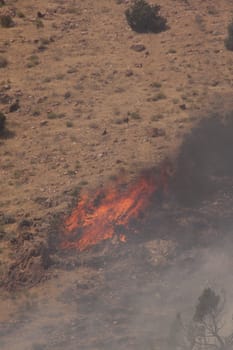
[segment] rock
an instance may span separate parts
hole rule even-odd
[[[130,47],[130,48],[135,51],[137,52],[141,52],[145,50],[146,49],[145,45],[141,44],[135,44]]]
[[[104,131],[102,133],[103,136],[107,134],[107,130],[105,128]]]

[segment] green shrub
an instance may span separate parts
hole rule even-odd
[[[5,115],[1,112],[0,113],[0,135],[5,129],[6,119]]]
[[[125,12],[126,18],[129,25],[133,30],[140,33],[144,33],[149,32],[158,33],[167,29],[167,20],[159,15],[160,7],[159,5],[150,5],[144,0],[134,0],[133,4]]]
[[[6,28],[13,27],[14,25],[14,23],[10,15],[1,15],[0,18],[0,24],[1,26]]]
[[[233,19],[232,22],[229,24],[228,29],[228,36],[225,40],[225,46],[228,50],[233,51]]]

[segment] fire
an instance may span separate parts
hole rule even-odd
[[[117,235],[120,242],[126,242],[127,240],[125,235],[120,228],[123,228],[123,232],[129,228],[130,222],[140,217],[140,213],[148,207],[152,196],[158,188],[163,187],[164,192],[166,189],[167,171],[162,171],[156,180],[155,177],[148,174],[140,176],[133,184],[123,191],[119,185],[98,191],[93,195],[84,194],[79,201],[76,207],[71,214],[66,220],[64,234],[61,245],[63,249],[73,248],[82,251],[105,240],[110,239]]]

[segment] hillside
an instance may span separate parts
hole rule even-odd
[[[9,28],[0,27],[0,57],[7,59],[7,65],[0,68],[0,109],[7,117],[7,133],[0,138],[0,279],[8,290],[17,289],[20,278],[24,287],[37,285],[43,279],[20,275],[32,248],[40,252],[48,249],[48,232],[54,222],[55,227],[62,222],[76,202],[79,195],[89,189],[99,188],[115,181],[119,175],[129,184],[144,169],[155,167],[167,159],[175,159],[184,138],[201,119],[216,111],[227,112],[232,106],[233,72],[233,54],[224,47],[224,40],[227,34],[227,27],[232,17],[233,6],[231,0],[166,0],[160,1],[161,13],[168,21],[169,29],[159,34],[139,34],[132,31],[126,21],[124,13],[131,1],[100,0],[96,1],[86,0],[36,0],[32,2],[27,0],[6,0],[6,5],[0,8],[0,15],[9,14],[15,24]],[[17,306],[2,299],[2,321],[8,320]],[[52,265],[49,270],[51,279],[59,273]],[[44,262],[36,261],[33,268],[40,269]],[[92,276],[93,271],[83,269],[82,273]],[[43,283],[36,292],[44,294]],[[86,349],[101,349],[92,346]]]

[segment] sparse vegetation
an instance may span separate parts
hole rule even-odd
[[[28,68],[31,68],[36,66],[39,65],[40,61],[39,62],[39,57],[36,55],[31,55],[28,59],[29,61],[27,65]]]
[[[91,122],[89,125],[90,128],[93,129],[98,129],[99,127],[98,123],[94,122]]]
[[[147,101],[150,102],[156,102],[160,100],[166,99],[166,95],[162,92],[160,92],[158,93],[152,97],[148,98]]]
[[[0,56],[0,68],[5,68],[6,67],[8,63],[7,59],[2,56]]]
[[[52,78],[50,77],[45,77],[42,81],[42,83],[50,83],[52,80]]]
[[[205,23],[203,17],[201,15],[197,14],[195,17],[195,21],[197,25],[200,30],[201,31],[205,31]]]
[[[178,104],[179,103],[179,99],[177,98],[173,98],[172,101],[174,104]]]
[[[162,84],[159,82],[153,82],[151,85],[152,88],[161,88]]]
[[[63,80],[65,76],[64,74],[60,73],[56,75],[55,79],[58,80]]]
[[[14,23],[11,16],[9,15],[1,15],[0,18],[0,25],[5,28],[9,28],[14,26]]]
[[[73,127],[73,122],[71,121],[67,121],[66,123],[66,127],[71,128]]]
[[[141,119],[141,117],[139,113],[140,112],[134,111],[136,112],[128,112],[127,115],[132,119],[137,120]]]
[[[1,111],[0,113],[0,134],[5,130],[6,118],[6,117]]]
[[[18,11],[17,9],[16,14],[19,18],[25,18],[25,16],[23,12],[19,10]]]
[[[39,109],[35,109],[32,113],[32,115],[36,117],[40,115],[41,114]]]
[[[172,48],[171,48],[168,50],[168,54],[175,54],[176,53],[176,49]]]
[[[155,122],[160,120],[164,118],[165,117],[161,114],[155,114],[157,115],[152,115],[151,117],[151,121]]]
[[[158,33],[167,29],[167,20],[163,17],[159,15],[160,9],[160,5],[150,5],[144,0],[134,0],[133,4],[125,12],[126,18],[129,25],[133,30],[140,33],[144,33],[149,32]]]
[[[35,24],[37,28],[43,28],[44,26],[44,24],[42,20],[38,18],[35,20]]]
[[[81,180],[79,184],[79,188],[80,187],[88,185],[88,181],[84,180]]]
[[[77,200],[79,196],[81,191],[81,187],[83,186],[80,185],[78,185],[74,187],[70,192],[71,196],[75,197],[75,200]]]
[[[63,113],[47,112],[49,113],[47,115],[48,119],[60,119],[66,116],[65,115],[64,113]]]
[[[64,94],[64,99],[67,99],[71,97],[71,93],[72,92],[68,91]]]
[[[67,11],[67,13],[71,14],[80,15],[81,13],[80,9],[76,7],[72,6],[74,7],[68,7],[66,11]]]
[[[233,51],[233,19],[232,22],[229,24],[228,29],[228,36],[225,40],[225,46],[228,50]]]

